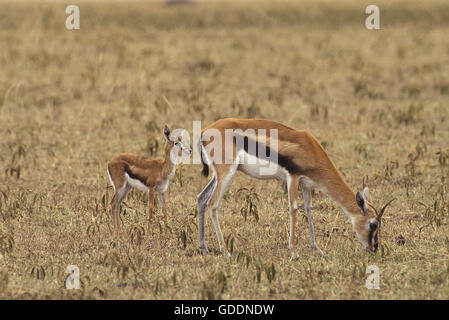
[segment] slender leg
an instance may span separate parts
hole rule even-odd
[[[119,215],[120,211],[120,205],[123,200],[127,195],[132,188],[127,182],[125,182],[121,189],[118,192],[116,206],[115,204],[113,215],[114,215],[116,230],[116,234],[119,238],[121,236],[120,219]]]
[[[148,225],[147,232],[148,238],[150,237],[151,223],[152,218],[154,209],[154,189],[153,187],[149,187],[148,196]]]
[[[220,253],[223,253],[224,243],[225,242],[224,239],[219,223],[218,216],[218,207],[214,207],[216,208],[209,208],[209,214],[211,218],[214,228],[217,238],[219,246],[219,249]]]
[[[116,190],[114,193],[114,195],[111,201],[111,215],[114,231],[116,234],[117,236],[117,225],[115,217],[115,209],[117,202],[118,198],[118,194]]]
[[[198,196],[198,218],[199,240],[199,247],[202,251],[203,254],[208,254],[209,252],[207,248],[205,243],[204,222],[205,211],[207,207],[207,204],[211,197],[214,189],[216,186],[216,181],[215,177],[213,177],[206,186],[201,192]]]
[[[167,234],[168,230],[167,232],[168,225],[167,216],[165,200],[164,193],[160,193],[158,194],[159,198],[159,202],[161,209],[161,210],[163,213],[165,225],[165,233]]]
[[[167,227],[167,218],[165,202],[164,194],[161,192],[158,194],[159,198],[159,202],[161,209],[161,210],[163,213],[165,224]]]
[[[319,255],[323,255],[323,253],[318,247],[316,243],[315,238],[314,229],[312,219],[312,205],[311,190],[306,188],[303,188],[303,190],[304,206],[307,214],[309,227],[311,242],[311,244],[313,248]]]
[[[290,252],[293,252],[294,247],[296,218],[297,206],[298,189],[299,177],[297,176],[291,176],[287,179],[288,199],[289,203],[290,225],[289,243],[288,247]]]
[[[223,253],[225,249],[229,257],[230,255],[224,245],[224,238],[220,226],[218,218],[218,211],[220,202],[230,183],[232,179],[235,174],[238,164],[230,165],[221,165],[220,170],[217,170],[217,185],[212,195],[208,204],[209,211],[211,219],[212,220],[217,237],[220,252]]]
[[[116,237],[120,237],[120,218],[119,220],[120,205],[122,201],[126,196],[132,187],[127,183],[124,169],[125,163],[121,161],[112,160],[108,165],[107,171],[110,182],[114,189],[114,195],[111,201],[111,213],[113,225]]]

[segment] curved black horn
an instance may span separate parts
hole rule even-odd
[[[391,202],[395,200],[395,198],[392,199],[384,205],[382,209],[381,208],[379,215],[378,213],[377,219],[380,220],[386,208]]]

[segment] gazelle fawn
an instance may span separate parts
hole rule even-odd
[[[120,236],[120,219],[119,215],[120,204],[133,187],[148,193],[148,235],[149,237],[151,223],[154,207],[154,193],[158,192],[160,206],[164,216],[165,222],[167,225],[167,216],[164,195],[175,172],[176,163],[177,157],[181,155],[188,156],[191,154],[191,149],[183,143],[182,135],[175,137],[171,137],[169,128],[165,125],[164,132],[166,140],[164,151],[165,153],[164,159],[150,159],[139,155],[127,153],[119,154],[112,159],[108,164],[108,175],[111,183],[114,189],[114,195],[111,201],[111,213],[116,236]]]
[[[209,253],[205,243],[204,224],[204,216],[207,208],[210,214],[217,237],[220,251],[223,251],[224,241],[218,218],[218,213],[220,202],[236,172],[240,171],[251,177],[259,179],[278,179],[283,181],[287,184],[287,188],[290,219],[289,242],[288,246],[290,251],[294,250],[295,229],[298,191],[298,187],[301,186],[305,210],[307,214],[312,247],[320,254],[323,254],[316,244],[312,216],[312,205],[311,190],[315,188],[329,195],[343,210],[349,219],[358,238],[366,249],[375,252],[378,247],[378,236],[381,224],[381,218],[386,208],[392,200],[378,210],[370,202],[367,188],[361,193],[354,193],[344,180],[326,152],[316,138],[306,131],[293,129],[275,121],[260,119],[220,119],[202,130],[199,146],[202,155],[203,169],[203,175],[207,177],[211,167],[213,175],[209,182],[198,196],[199,242],[199,246],[203,253]],[[266,157],[267,153],[275,157],[275,162]],[[273,169],[268,171],[261,171],[268,166]],[[275,132],[277,137],[271,137],[271,132]],[[272,142],[276,144],[276,148],[271,147]]]

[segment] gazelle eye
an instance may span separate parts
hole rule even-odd
[[[371,223],[369,224],[370,230],[372,230],[373,231],[377,229],[377,224],[375,223]]]

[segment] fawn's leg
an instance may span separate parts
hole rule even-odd
[[[166,206],[165,202],[164,193],[161,192],[157,195],[159,195],[159,203],[161,208],[161,212],[163,213],[165,224],[167,227],[167,217]]]
[[[127,183],[124,168],[126,164],[121,161],[112,160],[112,161],[108,163],[107,171],[110,182],[113,187],[114,191],[114,195],[111,201],[111,214],[114,230],[116,237],[120,237],[120,220],[119,218],[120,204],[126,196],[132,187]]]
[[[154,209],[154,189],[153,187],[149,187],[148,196],[148,237],[150,237],[150,233],[151,223],[152,218]]]
[[[120,205],[121,203],[127,195],[132,188],[126,181],[122,188],[118,191],[116,204],[114,208],[113,216],[113,220],[115,220],[116,228],[116,234],[119,238],[121,235],[120,218],[119,213],[120,215]]]
[[[114,231],[117,236],[117,223],[115,217],[115,208],[117,204],[118,196],[118,195],[117,191],[114,191],[114,195],[112,199],[110,204],[111,206],[111,215],[113,226]]]

